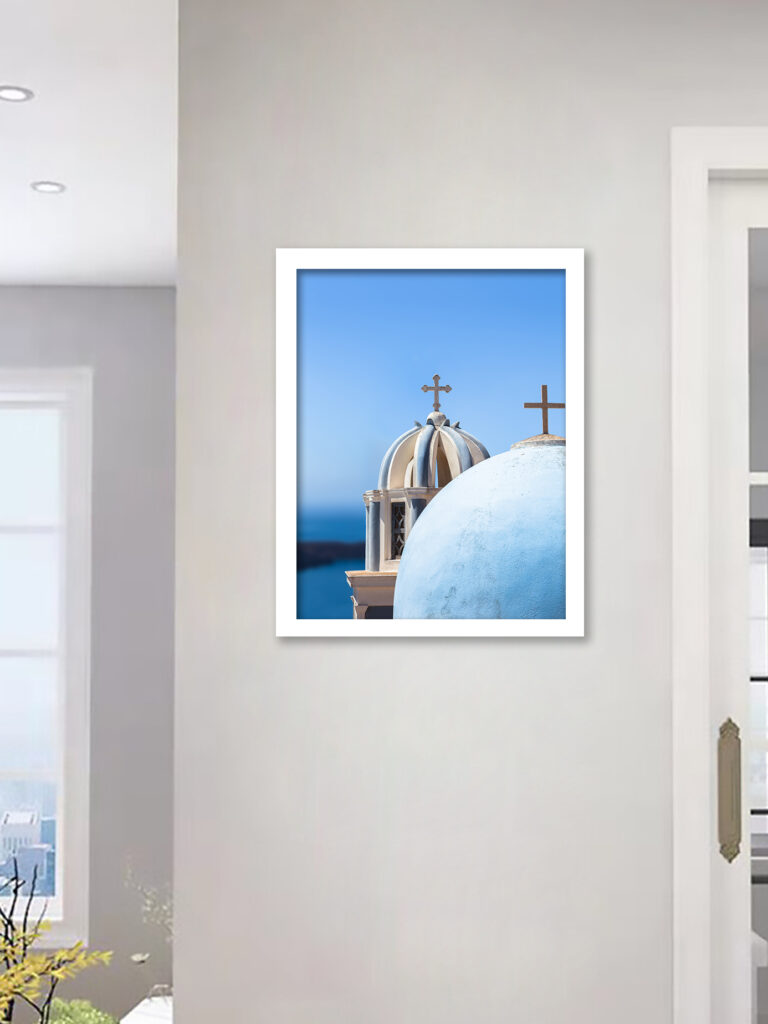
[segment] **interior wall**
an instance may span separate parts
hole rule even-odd
[[[764,54],[768,9],[748,2],[533,0],[264,0],[182,0],[178,417],[176,793],[176,1006],[183,1024],[247,1017],[288,1024],[527,1022],[538,1024],[646,1024],[672,1020],[670,529],[669,133],[672,125],[762,123],[768,99]],[[585,246],[587,253],[587,636],[584,640],[274,639],[274,247],[279,246]],[[215,872],[216,899],[206,899],[200,881]]]
[[[90,942],[94,948],[114,950],[113,966],[87,972],[61,990],[64,997],[87,997],[97,1005],[121,1016],[143,997],[152,983],[170,979],[170,948],[158,930],[141,922],[141,896],[125,884],[129,860],[138,879],[150,886],[170,885],[172,868],[174,413],[175,372],[174,291],[167,288],[0,288],[0,365],[31,367],[91,366],[94,370],[92,557]],[[151,952],[152,958],[144,969],[129,960],[135,952]]]

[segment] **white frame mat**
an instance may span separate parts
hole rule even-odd
[[[453,248],[403,249],[286,248],[276,250],[276,631],[278,636],[493,636],[578,637],[584,635],[584,253],[582,249]],[[454,269],[565,270],[566,279],[566,405],[567,427],[566,504],[566,617],[558,620],[510,619],[438,619],[388,620],[298,619],[296,614],[297,468],[297,271],[308,269],[406,269],[427,270]]]

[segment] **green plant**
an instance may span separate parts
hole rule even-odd
[[[80,1000],[64,1001],[57,998],[52,1001],[50,1018],[51,1024],[118,1024],[116,1018],[96,1008],[86,1000]]]
[[[61,950],[40,952],[33,948],[50,926],[44,920],[46,905],[36,919],[33,914],[37,873],[34,868],[28,894],[22,893],[27,882],[20,877],[17,864],[14,858],[13,874],[0,888],[0,1021],[8,1022],[13,1020],[15,1007],[18,1002],[25,1002],[33,1011],[38,1024],[50,1024],[55,991],[60,982],[72,978],[88,967],[108,964],[113,954],[86,950],[81,942]]]

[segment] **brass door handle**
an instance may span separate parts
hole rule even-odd
[[[721,854],[729,863],[739,855],[742,835],[741,784],[741,741],[739,728],[730,717],[720,726],[718,744],[718,836]]]

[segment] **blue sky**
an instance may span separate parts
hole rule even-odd
[[[302,508],[362,509],[362,492],[376,487],[379,464],[390,443],[418,420],[423,424],[432,409],[432,396],[420,390],[437,373],[453,390],[441,398],[441,411],[481,440],[494,456],[514,442],[541,432],[541,412],[522,408],[525,401],[540,401],[541,384],[549,385],[549,401],[565,401],[565,275],[563,271],[383,271],[298,271],[298,369],[299,503]],[[565,434],[564,411],[550,410],[549,432]]]

